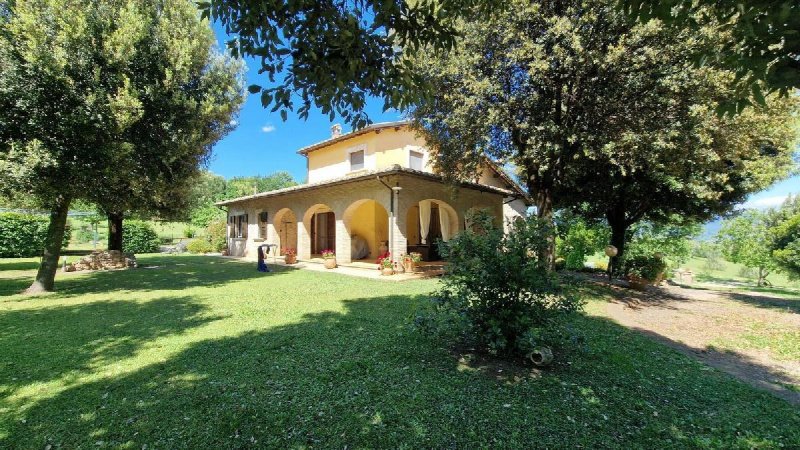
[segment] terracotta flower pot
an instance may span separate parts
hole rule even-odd
[[[403,265],[406,272],[411,273],[415,272],[416,270],[416,264],[413,260],[409,259],[407,259],[403,261]]]
[[[388,276],[394,274],[394,272],[393,268],[388,267],[384,267],[381,271],[383,276],[384,275]]]
[[[332,258],[326,258],[324,261],[324,267],[328,269],[333,269],[337,267],[336,259]]]
[[[296,255],[286,255],[285,258],[285,263],[288,264],[295,264],[297,261]]]

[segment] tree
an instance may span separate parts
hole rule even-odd
[[[677,26],[697,29],[712,23],[718,32],[731,34],[734,39],[722,49],[715,50],[707,49],[696,54],[699,64],[707,61],[722,65],[733,71],[741,81],[738,86],[744,88],[734,100],[721,105],[720,111],[739,112],[744,106],[752,104],[751,99],[763,106],[765,102],[765,95],[762,91],[762,86],[766,86],[767,93],[776,91],[786,95],[800,87],[800,38],[797,33],[800,28],[800,4],[794,0],[759,0],[744,2],[732,0],[701,1],[685,0],[622,0],[622,4],[630,15],[644,21],[655,17]]]
[[[433,100],[418,107],[414,113],[416,126],[436,151],[435,165],[439,171],[452,177],[471,178],[485,157],[511,162],[519,168],[528,190],[535,200],[539,217],[550,218],[554,209],[579,202],[568,195],[574,186],[568,178],[575,165],[592,170],[603,152],[623,144],[628,136],[651,140],[667,123],[678,128],[680,118],[670,114],[689,110],[687,103],[680,95],[696,88],[690,74],[682,78],[683,85],[667,84],[662,80],[672,80],[687,68],[687,47],[708,45],[702,36],[681,35],[654,22],[633,24],[613,3],[600,0],[574,0],[561,2],[514,2],[502,12],[488,19],[477,17],[464,24],[460,44],[456,50],[443,57],[432,54],[421,55],[418,66],[435,93]]]
[[[122,250],[123,218],[133,213],[146,217],[187,220],[193,183],[211,153],[212,146],[234,128],[231,124],[243,101],[242,63],[215,51],[215,38],[208,24],[198,19],[196,9],[190,1],[166,2],[163,7],[138,10],[130,20],[145,28],[139,41],[138,69],[132,73],[130,84],[137,93],[139,117],[120,137],[131,149],[130,153],[121,154],[103,189],[94,191],[94,200],[109,218],[108,249]]]
[[[146,89],[154,85],[141,82],[148,64],[159,64],[149,60],[151,48],[146,45],[152,33],[159,34],[152,22],[141,17],[158,17],[157,10],[169,18],[172,11],[180,18],[175,24],[199,22],[199,18],[185,9],[187,2],[86,0],[16,0],[0,20],[0,189],[8,193],[18,192],[35,197],[50,211],[50,222],[42,263],[29,292],[52,290],[69,206],[74,199],[97,200],[93,193],[112,188],[120,173],[145,161],[168,171],[163,159],[152,161],[136,154],[141,149],[128,139],[142,124],[144,109],[147,105]],[[173,63],[160,82],[166,86],[175,83],[175,90],[195,88],[192,84],[182,84],[183,64],[195,56],[178,52],[166,59]],[[182,39],[183,29],[177,26],[160,34],[163,46]],[[173,137],[165,130],[164,138]]]
[[[370,121],[363,110],[368,95],[385,99],[385,108],[402,108],[419,100],[424,93],[417,71],[404,56],[425,44],[439,50],[451,50],[457,39],[455,23],[462,11],[475,5],[485,11],[499,1],[483,0],[355,1],[321,1],[266,3],[261,1],[256,8],[252,3],[238,0],[211,0],[198,3],[204,14],[223,24],[227,33],[235,37],[227,43],[234,55],[253,57],[261,62],[259,73],[267,75],[274,87],[250,86],[250,93],[260,93],[262,105],[280,111],[284,119],[299,99],[298,116],[306,118],[313,104],[334,119],[336,113],[358,129]],[[276,84],[276,76],[283,78]]]
[[[770,225],[769,214],[755,210],[748,210],[739,216],[725,221],[717,236],[717,241],[726,259],[732,262],[742,264],[747,267],[757,269],[758,273],[757,285],[762,286],[766,284],[766,278],[777,266],[772,256],[771,241],[768,231]]]
[[[218,201],[251,195],[260,192],[265,192],[295,186],[297,183],[289,173],[284,171],[280,171],[269,175],[263,176],[236,177],[226,180],[222,177],[208,172],[203,172],[192,185],[192,203],[190,209],[190,220],[195,226],[206,227],[216,219],[224,219],[224,212],[214,205]]]
[[[788,274],[790,278],[800,278],[800,196],[790,197],[783,203],[780,209],[772,213],[774,217],[774,222],[769,231],[771,239],[771,244],[770,249],[775,262],[780,269]]]
[[[790,174],[795,165],[792,158],[797,136],[796,120],[797,100],[793,98],[771,98],[766,107],[751,108],[733,117],[721,117],[714,113],[715,105],[726,98],[725,82],[731,78],[723,73],[721,77],[705,70],[687,74],[695,80],[687,85],[699,86],[688,92],[683,110],[664,110],[675,122],[668,122],[648,132],[628,133],[616,143],[595,155],[593,165],[572,165],[566,178],[569,182],[561,194],[571,203],[580,206],[580,211],[588,218],[606,218],[612,230],[611,243],[619,249],[618,257],[612,259],[612,266],[624,255],[629,228],[641,220],[657,223],[671,223],[677,216],[682,221],[703,222],[730,212],[750,194],[764,189]]]
[[[514,163],[521,171],[541,217],[549,217],[554,208],[575,207],[592,220],[605,217],[612,229],[612,242],[623,256],[627,229],[640,220],[663,221],[678,212],[693,220],[729,210],[734,202],[786,175],[791,167],[795,99],[774,100],[769,107],[738,118],[718,118],[713,107],[731,96],[734,75],[712,67],[693,67],[689,56],[699,49],[722,47],[729,37],[708,34],[705,30],[675,30],[657,21],[631,23],[612,3],[599,0],[577,0],[565,2],[518,2],[492,19],[466,23],[459,48],[445,57],[424,54],[419,65],[436,92],[434,100],[417,108],[414,114],[416,126],[437,151],[436,167],[448,176],[470,178],[485,156]]]

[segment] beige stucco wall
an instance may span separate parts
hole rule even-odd
[[[278,196],[244,201],[228,207],[231,214],[247,213],[249,217],[248,237],[247,241],[229,240],[229,248],[232,255],[255,260],[257,246],[266,243],[281,245],[279,233],[280,223],[276,224],[276,213],[285,208],[289,208],[297,219],[297,241],[298,259],[311,258],[309,222],[314,210],[330,209],[336,216],[336,246],[337,260],[342,263],[350,262],[350,236],[356,232],[368,234],[365,238],[374,243],[390,239],[384,233],[395,232],[394,248],[390,250],[394,258],[407,252],[407,241],[406,237],[409,209],[417,205],[420,200],[429,199],[435,200],[447,210],[452,211],[451,229],[453,233],[464,229],[464,214],[471,207],[487,208],[498,218],[503,218],[503,195],[496,193],[484,192],[468,188],[453,190],[440,182],[402,174],[383,178],[387,184],[401,188],[395,199],[395,215],[392,220],[385,214],[391,211],[391,192],[376,179],[371,179],[289,193]],[[268,213],[268,236],[262,243],[258,238],[258,214],[261,210]],[[370,234],[363,229],[371,219],[378,224]],[[370,244],[370,256],[377,256],[376,249]],[[373,200],[372,207],[364,207],[364,200]]]
[[[432,172],[428,164],[428,153],[423,139],[416,137],[416,133],[405,127],[390,128],[374,131],[312,151],[307,155],[308,161],[308,182],[313,183],[341,177],[355,173],[350,171],[349,152],[363,149],[365,153],[365,159],[364,170],[377,170],[387,168],[397,164],[403,167],[409,167],[409,155],[411,150],[422,152],[424,156],[423,162],[425,171]]]

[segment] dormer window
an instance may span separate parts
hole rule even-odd
[[[364,169],[365,165],[364,162],[364,158],[365,154],[364,150],[357,150],[359,151],[354,151],[349,154],[350,162],[350,171],[356,171]]]
[[[424,156],[422,152],[415,151],[411,150],[409,154],[409,168],[414,170],[421,171],[423,170],[423,160]]]

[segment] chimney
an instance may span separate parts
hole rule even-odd
[[[339,124],[335,124],[330,128],[331,130],[331,138],[336,138],[342,135],[342,126]]]

